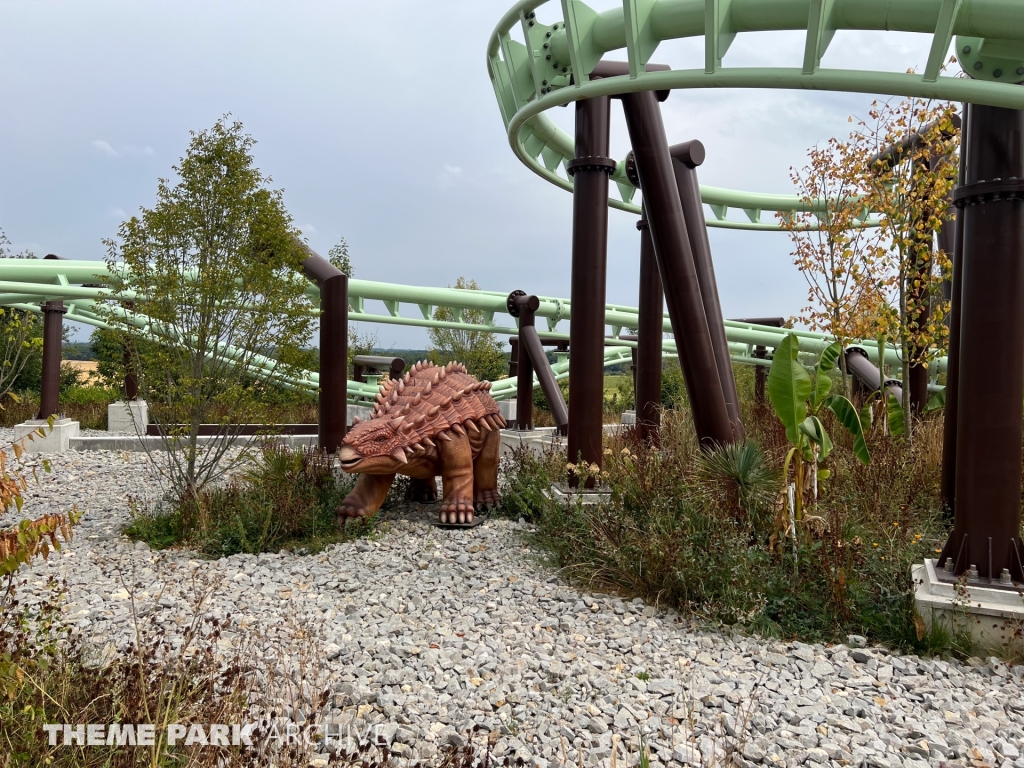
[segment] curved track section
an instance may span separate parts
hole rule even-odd
[[[579,0],[521,0],[500,19],[487,44],[487,66],[511,148],[524,164],[541,177],[568,191],[573,187],[564,167],[574,156],[573,139],[544,114],[549,109],[594,96],[650,90],[709,88],[760,88],[826,90],[923,97],[1024,109],[1024,90],[1016,85],[1024,80],[1024,14],[1017,0],[784,0],[623,0],[621,6],[598,13]],[[835,33],[842,30],[899,31],[931,35],[928,62],[922,74],[821,68],[820,63]],[[759,230],[779,230],[777,214],[824,209],[824,199],[809,205],[796,196],[767,194],[701,186],[701,197],[711,210],[707,226]],[[776,30],[806,30],[802,67],[730,68],[722,64],[736,33]],[[662,40],[703,37],[706,63],[703,69],[645,71]],[[609,198],[609,206],[640,215],[640,207],[633,202],[636,190],[626,177],[623,161],[619,160],[612,175],[621,199]],[[611,52],[625,53],[630,74],[593,80],[589,77],[602,57]],[[956,37],[955,51],[972,77],[941,75],[951,41]],[[745,218],[728,216],[737,208]],[[866,216],[865,226],[878,222]]]
[[[142,328],[151,339],[172,344],[180,339],[177,329],[137,313],[123,312],[113,319],[97,305],[114,300],[131,300],[135,295],[116,295],[101,286],[111,277],[105,263],[99,261],[0,259],[0,272],[6,279],[0,281],[0,305],[38,312],[45,301],[62,300],[67,306],[66,320],[109,329],[114,322]],[[349,283],[349,320],[429,328],[436,327],[509,335],[518,334],[516,320],[507,314],[506,293],[489,291],[409,286],[352,279]],[[769,361],[752,356],[755,345],[774,349],[789,332],[801,338],[801,350],[811,353],[818,352],[832,342],[831,336],[810,331],[783,329],[738,321],[726,321],[726,334],[734,362],[765,366]],[[604,355],[605,367],[629,361],[633,342],[617,338],[623,329],[635,329],[638,324],[637,308],[611,304],[606,305],[605,320],[611,331]],[[319,388],[319,374],[313,370],[286,377],[275,371],[277,362],[270,358],[258,358],[250,368],[252,374],[275,379],[285,387],[314,392]],[[547,319],[548,337],[569,340],[569,334],[557,331],[561,321],[572,321],[570,300],[542,296],[535,316]],[[349,380],[347,387],[349,401],[355,404],[372,401],[378,392],[375,386]],[[515,397],[515,379],[499,379],[491,389],[497,400]],[[450,307],[456,321],[434,321],[432,314],[437,306]],[[473,309],[484,313],[484,324],[461,322],[462,312]],[[878,362],[877,343],[866,341],[861,344],[873,362]],[[663,356],[675,357],[676,340],[665,339]],[[557,378],[568,377],[568,362],[552,366]],[[899,361],[895,348],[885,349],[885,360],[896,365]],[[317,286],[309,282],[306,292],[315,300],[319,296]],[[945,357],[934,367],[937,372],[945,371]],[[663,326],[666,332],[672,332],[667,314]],[[382,306],[376,312],[373,303]]]

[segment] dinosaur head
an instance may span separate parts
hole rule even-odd
[[[376,418],[363,422],[355,423],[346,436],[339,451],[339,457],[342,468],[349,473],[388,474],[400,471],[404,465],[408,463],[401,427],[404,418],[397,419],[385,418]]]

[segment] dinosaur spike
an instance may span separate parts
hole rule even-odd
[[[362,420],[357,416],[354,416],[352,422],[352,427],[356,426],[361,423]]]
[[[401,463],[406,464],[408,463],[408,459],[405,450],[401,447],[397,447],[390,455]]]
[[[451,431],[457,435],[461,437],[466,435],[466,432],[460,424],[456,423],[451,426]]]
[[[412,424],[417,426],[423,423],[426,419],[426,415],[421,413],[412,419]]]
[[[436,383],[436,379],[435,382],[428,381],[426,385],[422,391],[423,396],[429,395],[431,391],[433,383]]]
[[[485,389],[489,391],[492,387],[494,382],[488,381],[485,382],[483,382],[484,386]]]
[[[418,406],[422,399],[421,393],[417,392],[414,396],[412,402],[412,406]]]
[[[404,414],[409,414],[411,411],[411,406],[407,403],[402,410],[403,415]]]
[[[431,449],[436,449],[436,444],[428,437],[423,438],[423,444],[427,446]]]
[[[480,430],[472,419],[465,421],[464,425],[468,432],[475,434],[479,434]]]
[[[441,377],[440,371],[433,376],[433,377],[430,383],[430,384],[434,385],[438,384]]]
[[[389,402],[384,404],[382,413],[386,414],[390,412],[392,408],[392,404]]]
[[[501,428],[506,428],[507,424],[506,420],[499,414],[498,416],[497,414],[497,419]]]
[[[450,435],[446,432],[442,431],[436,436],[440,439],[446,442],[450,442],[452,439]]]
[[[441,368],[438,377],[441,380],[445,379],[447,375],[447,368]]]
[[[455,403],[459,402],[464,394],[460,391],[453,394],[450,399],[450,402]]]
[[[384,399],[383,388],[377,394],[375,398],[378,403],[383,403]]]
[[[432,418],[436,416],[440,408],[441,407],[436,405],[432,407],[426,412],[428,417]]]
[[[452,398],[449,397],[440,403],[440,407],[445,410],[451,407],[452,403]]]
[[[411,455],[415,455],[423,451],[423,447],[421,443],[418,442],[413,444],[409,447],[408,451]]]
[[[392,420],[392,424],[396,429],[400,427],[405,420],[405,416],[403,414]]]
[[[411,430],[414,426],[409,422],[404,422],[399,429],[403,433]]]
[[[399,379],[396,388],[396,393],[399,394],[403,393],[405,389],[405,379]]]
[[[399,393],[397,389],[392,391],[389,400],[393,403],[397,402],[399,395]]]

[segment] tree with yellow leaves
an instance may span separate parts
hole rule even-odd
[[[873,104],[868,121],[861,121],[851,138],[851,157],[863,159],[856,163],[867,195],[864,201],[882,221],[869,258],[885,270],[884,285],[891,311],[878,315],[888,319],[888,328],[883,329],[887,337],[898,341],[902,360],[904,435],[911,440],[913,418],[923,410],[927,397],[928,367],[946,345],[948,331],[944,321],[949,306],[942,293],[942,283],[951,275],[951,255],[935,247],[936,235],[946,222],[950,196],[958,176],[959,119],[954,104],[914,98]]]
[[[810,328],[830,334],[845,348],[849,340],[875,336],[877,329],[873,324],[880,298],[877,286],[881,275],[876,259],[877,251],[869,247],[873,234],[863,225],[869,211],[864,202],[866,192],[852,143],[831,138],[824,147],[816,146],[808,150],[808,163],[802,170],[791,169],[791,175],[804,210],[780,216],[782,228],[789,232],[794,244],[793,259],[808,284],[808,306],[804,308],[801,318]],[[845,357],[840,353],[839,359],[843,376],[843,388],[846,395]]]

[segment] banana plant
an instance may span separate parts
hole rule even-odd
[[[834,369],[843,348],[837,341],[826,347],[815,366],[813,382],[808,370],[798,361],[799,343],[795,334],[788,334],[776,350],[769,372],[767,386],[769,398],[792,446],[786,456],[783,473],[788,499],[790,533],[796,555],[797,525],[804,517],[804,500],[806,485],[810,480],[813,499],[817,499],[819,481],[829,478],[829,471],[819,466],[829,455],[834,446],[819,416],[823,408],[832,411],[839,422],[854,437],[853,450],[858,460],[867,465],[871,461],[864,435],[862,416],[846,397],[831,393],[832,383],[829,372]]]

